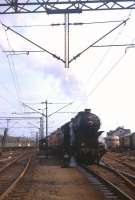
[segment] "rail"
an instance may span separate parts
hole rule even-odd
[[[116,186],[117,185],[111,182],[113,181],[111,181],[99,174],[95,171],[94,170],[89,168],[90,167],[84,166],[80,166],[82,167],[89,173],[93,174],[94,176],[102,182],[115,193],[118,197],[118,199],[127,200],[134,200],[133,197],[132,197],[128,194],[126,193],[128,192],[123,191],[120,187]],[[106,166],[106,170],[108,170],[109,166],[108,169]]]
[[[19,181],[23,178],[27,171],[30,165],[33,155],[31,154],[32,155],[28,155],[28,157],[23,158],[22,154],[20,157],[20,158],[16,159],[16,161],[12,162],[13,163],[8,166],[8,167],[4,169],[6,171],[4,171],[5,173],[0,174],[0,179],[2,180],[1,183],[0,199],[1,200],[5,199],[12,191],[16,186]],[[11,177],[8,176],[9,173]],[[10,165],[11,169],[9,167]],[[5,169],[9,168],[8,169],[8,170]]]

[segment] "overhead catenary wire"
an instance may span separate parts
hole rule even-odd
[[[53,53],[52,53],[46,49],[37,44],[31,40],[21,34],[14,30],[2,23],[3,27],[4,27],[8,30],[10,30],[24,39],[37,47],[41,49],[45,52],[46,52],[58,60],[62,61],[64,63],[66,62],[61,58]]]
[[[0,99],[1,99],[6,102],[6,103],[12,107],[15,107],[17,105],[15,104],[14,103],[10,101],[6,98],[5,97],[0,95]]]
[[[70,63],[74,60],[75,60],[79,57],[90,48],[97,43],[103,39],[115,30],[121,26],[121,25],[126,24],[126,22],[130,19],[128,18],[122,22],[112,29],[105,34],[101,37],[86,48],[80,52],[72,58],[70,59],[69,63]]]
[[[5,27],[6,27],[7,31],[8,29],[22,37],[24,39],[31,43],[39,48],[43,50],[57,59],[63,62],[64,63],[66,62],[61,58],[54,54],[42,47],[32,41],[21,34],[17,32],[11,28],[5,25],[5,24],[1,24]],[[100,38],[88,47],[79,53],[71,59],[70,59],[69,63],[70,63],[74,60],[78,58],[80,55],[86,51],[91,47],[97,43],[104,38],[109,34],[112,32],[124,23],[127,23],[125,22],[129,19],[127,19],[123,21],[117,26],[107,33]]]
[[[16,90],[18,100],[21,107],[22,107],[22,100],[23,96],[22,93],[22,89],[21,89],[19,81],[15,67],[15,66],[12,56],[10,56],[11,61],[11,65],[10,66],[12,67],[11,70],[12,75]]]
[[[96,90],[102,83],[109,75],[112,71],[121,61],[125,56],[125,53],[115,62],[116,63],[112,65],[112,66],[108,71],[102,78],[100,81],[99,79],[99,81],[93,89],[94,90],[91,90],[87,96],[88,97],[93,94]]]
[[[97,89],[102,83],[110,74],[117,66],[125,56],[127,54],[124,53],[111,67],[104,76],[100,79],[96,85],[87,95],[87,97],[91,96]],[[79,108],[81,107],[82,103],[79,103],[79,104],[75,110],[74,110],[72,114],[76,113]]]
[[[10,90],[9,88],[5,86],[1,81],[0,84],[1,88],[2,88],[7,91],[7,92],[11,94],[11,96],[15,96],[14,95]],[[1,44],[0,46],[1,50],[3,48]],[[0,51],[0,52],[4,52],[2,51],[4,50]]]
[[[124,53],[112,66],[107,72],[98,82],[94,88],[87,94],[87,97],[90,97],[97,89],[103,82],[110,74],[113,70],[115,67],[116,69],[116,67],[121,61],[125,56],[127,54]],[[74,111],[78,110],[82,105],[82,103],[79,103],[79,104]]]
[[[103,62],[106,55],[110,50],[112,46],[113,48],[113,44],[111,45],[105,45],[107,48],[107,46],[110,47],[108,52],[108,50],[107,50],[104,55],[102,59],[101,59],[99,63],[92,73],[90,75],[86,82],[88,82],[89,78],[90,80],[99,68]],[[95,91],[102,82],[102,81],[103,78],[103,82],[104,80],[106,77],[106,76],[102,78],[101,80],[101,81],[99,81],[92,91],[91,91],[87,97],[91,95],[91,93],[92,95],[94,91],[95,93]],[[127,17],[128,20],[131,16],[131,9]],[[79,103],[79,104],[75,110],[75,111],[80,108],[80,107],[82,103]],[[117,36],[120,35],[120,34],[123,30],[125,26],[124,27],[123,25],[122,30],[120,30]],[[130,45],[134,46],[133,42],[132,44],[131,44],[126,48],[130,47]],[[120,46],[127,46],[124,44],[122,45]],[[118,63],[122,60],[120,58],[120,61]],[[126,25],[126,24],[127,23],[123,24]],[[104,47],[104,45],[101,46]],[[115,44],[114,46],[116,46]],[[116,38],[115,39],[116,41]],[[123,59],[123,56],[122,57]]]
[[[8,55],[9,56],[8,54],[5,54],[8,59],[9,65],[11,70],[12,78],[13,76],[13,81],[15,86],[18,99],[20,104],[21,104],[21,101],[22,93],[18,78],[15,67],[14,62],[12,56],[10,56],[11,61],[11,65],[10,62]],[[5,29],[4,29],[7,42],[9,49],[10,49],[14,50],[13,49],[11,45],[9,40],[8,35]],[[4,54],[5,52],[4,48],[3,47],[2,50]],[[0,20],[1,25],[2,25],[2,21]]]
[[[12,75],[12,72],[11,63],[7,54],[5,53],[8,63],[11,73]],[[10,104],[10,100],[9,102],[6,98],[3,98],[6,102],[15,107],[15,104],[11,103]],[[16,91],[18,99],[19,97],[18,96],[16,85],[14,82],[13,75],[12,78]],[[11,96],[13,96],[13,92],[12,94],[11,92],[7,87],[3,86],[8,92],[9,93],[10,91]],[[0,44],[0,47],[2,50],[3,53],[3,48]],[[0,98],[2,98],[1,95]],[[17,100],[21,101],[19,99]]]
[[[29,25],[8,25],[8,27],[13,28],[31,28],[35,27],[33,28],[38,27],[46,27],[50,26],[51,27],[59,26],[63,26],[66,24],[64,23],[52,23],[50,24],[41,24],[37,25],[39,24],[35,25],[37,24]],[[102,21],[88,22],[73,22],[71,23],[70,21],[69,26],[77,26],[86,25],[101,24],[112,23],[121,22],[124,20],[110,20],[106,21]]]
[[[4,50],[2,46],[1,46],[3,54],[4,52],[5,54],[8,62],[8,64],[11,74],[12,78],[15,88],[18,101],[21,106],[21,97],[20,92],[21,94],[21,89],[19,83],[16,72],[13,60],[12,59],[11,57],[9,60],[9,55],[7,55],[6,51],[5,53]],[[9,40],[7,35],[6,33],[6,37],[8,44],[9,48],[10,46]]]
[[[93,78],[93,77],[96,73],[97,71],[101,66],[104,61],[111,50],[113,46],[114,48],[114,46],[117,47],[125,47],[126,45],[125,44],[119,45],[121,46],[116,45],[116,46],[112,44],[113,45],[108,46],[110,45],[107,46],[110,48],[107,49],[102,57],[92,72],[88,77],[88,80],[87,78],[86,83]],[[113,43],[116,42],[116,41],[123,31],[125,27],[124,25],[117,34],[113,41]],[[131,46],[129,45],[131,44],[127,45],[128,46]]]
[[[29,53],[44,53],[44,51],[42,50],[2,50],[4,51],[0,51],[1,52],[9,53],[7,54],[10,55],[10,54],[16,56],[23,55],[27,55],[27,56],[31,54]],[[135,43],[128,43],[124,44],[107,44],[101,45],[103,44],[99,45],[94,45],[90,48],[101,48],[116,47],[125,47],[129,48],[131,47],[135,47]]]

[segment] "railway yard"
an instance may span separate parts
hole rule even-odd
[[[101,123],[100,119],[97,115],[93,114],[90,109],[86,109],[78,113],[75,118],[71,120],[52,133],[47,137],[41,138],[35,146],[28,146],[26,142],[26,146],[7,146],[6,142],[1,146],[0,163],[0,200],[54,200],[82,200],[80,199],[89,200],[135,200],[135,151],[129,142],[129,146],[122,151],[121,148],[116,147],[114,152],[113,149],[114,145],[111,149],[109,144],[107,149],[104,143],[99,142],[98,139],[102,132],[103,131],[99,131]]]
[[[41,154],[38,150],[32,149],[19,149],[14,150],[10,150],[2,152],[0,159],[0,199],[12,199],[17,200],[21,199],[30,200],[42,199],[49,200],[66,200],[70,199],[79,200],[83,199],[87,200],[92,199],[100,200],[105,199],[128,199],[132,200],[135,199],[135,151],[130,151],[126,153],[119,153],[107,152],[103,157],[99,165],[94,164],[85,166],[84,165],[80,166],[74,163],[71,163],[71,166],[67,168],[61,166],[61,162],[54,157],[50,156],[46,157],[43,153]]]
[[[134,26],[135,18],[135,0],[111,0],[107,1],[71,0],[0,0],[0,34],[0,53],[1,58],[0,69],[0,188],[0,200],[135,200],[135,136],[134,115],[135,111],[134,78],[135,70],[134,66],[135,30]],[[118,10],[122,10],[121,14]]]

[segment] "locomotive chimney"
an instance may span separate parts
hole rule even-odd
[[[91,113],[91,109],[85,109],[85,112],[87,112]]]

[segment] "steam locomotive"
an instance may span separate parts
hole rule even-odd
[[[52,150],[53,153],[58,155],[63,161],[67,161],[67,163],[69,163],[71,158],[73,157],[78,163],[93,164],[94,162],[98,163],[106,151],[104,145],[98,142],[98,138],[103,132],[104,131],[99,131],[101,123],[99,117],[92,113],[90,109],[85,109],[84,111],[80,112],[73,118],[68,122],[62,126],[61,127],[46,138],[40,141],[40,149],[46,148],[46,143],[48,147],[48,148]]]

